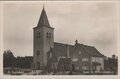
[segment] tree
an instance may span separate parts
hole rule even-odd
[[[4,51],[3,56],[3,66],[6,67],[15,67],[15,58],[12,52],[10,51],[12,50],[6,50],[8,51]]]
[[[15,57],[11,51],[12,50],[6,50],[8,51],[4,51],[3,56],[3,66],[6,67],[11,67],[15,68],[13,67],[24,68],[31,68],[31,65],[33,58],[32,56],[19,57],[21,56]]]

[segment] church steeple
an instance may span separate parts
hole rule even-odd
[[[39,21],[37,26],[40,27],[41,27],[45,26],[50,27],[50,25],[47,17],[46,12],[44,8],[44,5],[43,8]]]
[[[54,28],[51,27],[48,20],[44,7],[43,5],[43,9],[40,16],[40,19],[39,19],[37,27],[33,28],[33,36],[34,34],[33,39],[33,57],[34,69],[40,70],[38,69],[44,70],[46,68],[48,60],[47,57],[49,56],[47,54],[51,47],[52,49],[54,46]]]

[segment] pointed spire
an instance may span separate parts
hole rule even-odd
[[[45,26],[50,27],[50,25],[47,17],[46,12],[44,8],[44,4],[43,3],[43,8],[39,21],[37,26],[40,27],[41,27]]]

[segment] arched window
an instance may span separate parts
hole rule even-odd
[[[49,37],[51,40],[51,33],[49,33]]]
[[[52,57],[52,53],[50,53],[50,60]]]
[[[49,34],[48,31],[46,35],[47,37],[48,38],[49,38]]]
[[[79,51],[78,53],[80,56],[81,52],[81,51]]]
[[[39,56],[40,55],[40,51],[38,50],[37,49],[36,55]]]

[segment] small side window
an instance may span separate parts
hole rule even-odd
[[[82,58],[83,63],[84,62],[87,62],[88,60],[88,58]]]

